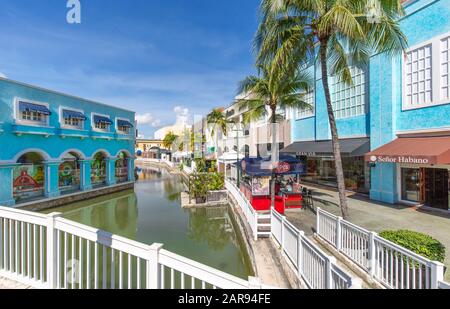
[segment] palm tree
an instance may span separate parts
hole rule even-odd
[[[216,148],[216,154],[218,154],[217,150],[218,144],[218,135],[216,134],[219,129],[225,137],[226,135],[227,137],[228,133],[229,125],[232,125],[234,122],[228,119],[225,113],[223,108],[217,108],[212,110],[210,114],[207,115],[207,123],[212,126],[211,135],[211,137],[216,137],[216,142],[215,140]]]
[[[281,115],[277,114],[278,109],[285,110],[289,108],[296,109],[307,109],[312,107],[303,100],[306,93],[310,91],[311,78],[306,71],[297,71],[293,77],[289,74],[282,74],[277,75],[271,74],[267,66],[259,66],[259,76],[250,76],[240,82],[238,92],[245,97],[237,100],[240,111],[245,111],[243,115],[243,121],[245,125],[251,122],[256,121],[268,115],[270,116],[271,130],[272,135],[271,148],[272,172],[276,168],[278,157],[278,151],[276,135],[277,129],[277,123],[282,119]],[[272,174],[271,187],[271,202],[273,208],[275,203],[275,181],[274,174]],[[276,66],[276,63],[271,64]]]
[[[212,112],[207,115],[207,122],[208,124],[213,126],[212,128],[211,135],[214,136],[218,128],[219,129],[220,129],[225,136],[227,135],[228,131],[228,126],[230,123],[225,114],[223,108],[217,108],[210,111]]]
[[[167,149],[171,150],[175,142],[178,138],[178,136],[172,132],[168,132],[170,133],[167,133],[163,140],[163,146]]]
[[[255,41],[255,47],[259,52],[258,63],[276,62],[278,66],[273,66],[271,73],[277,75],[279,70],[286,72],[292,72],[302,63],[313,62],[317,57],[321,66],[322,80],[331,132],[341,210],[344,218],[348,218],[348,210],[344,177],[338,132],[330,93],[329,80],[329,74],[337,77],[348,85],[353,83],[350,71],[351,66],[363,67],[368,65],[371,54],[384,53],[391,57],[402,54],[407,46],[407,41],[399,26],[397,21],[404,13],[401,0],[263,0],[261,4],[261,10],[262,20]]]

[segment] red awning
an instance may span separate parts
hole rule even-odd
[[[372,162],[389,163],[431,164],[450,164],[450,136],[443,136],[441,137],[405,137],[399,138],[390,143],[375,150],[369,153],[365,157],[366,161]]]

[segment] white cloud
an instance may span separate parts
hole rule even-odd
[[[0,73],[0,78],[7,78],[7,76],[1,72]]]
[[[143,125],[150,126],[155,128],[160,126],[161,124],[161,123],[160,119],[156,119],[153,115],[149,113],[144,113],[146,114],[141,114],[136,116],[136,119],[138,123],[138,125]]]
[[[181,125],[188,124],[189,116],[190,116],[189,111],[189,109],[181,106],[176,106],[174,109],[174,111],[176,115],[176,125]]]

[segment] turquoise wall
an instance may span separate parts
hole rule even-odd
[[[97,152],[101,151],[107,156],[107,185],[115,185],[115,164],[117,155],[121,152],[125,152],[130,156],[129,165],[129,180],[132,181],[134,177],[134,161],[135,133],[133,128],[129,134],[122,134],[116,131],[116,117],[126,119],[133,123],[136,116],[134,112],[55,92],[5,79],[0,79],[0,205],[14,205],[14,200],[12,194],[12,171],[16,165],[18,157],[27,152],[39,152],[44,159],[45,169],[45,197],[54,197],[60,195],[59,188],[58,170],[62,157],[69,151],[77,152],[81,160],[81,190],[92,190],[90,174],[91,159]],[[14,106],[16,98],[48,104],[52,114],[49,118],[48,126],[38,126],[26,125],[16,122],[14,116]],[[71,108],[82,110],[88,119],[84,122],[84,130],[74,130],[62,128],[60,121],[60,107]],[[98,132],[93,130],[91,123],[92,113],[107,115],[114,123],[109,132]]]
[[[404,131],[446,128],[450,126],[450,104],[441,105],[411,110],[402,110],[402,58],[389,59],[383,55],[377,55],[371,58],[370,69],[370,124],[371,146],[373,150],[390,142],[396,138],[398,132]],[[409,46],[414,46],[429,40],[434,37],[450,32],[450,0],[427,1],[423,0],[413,2],[406,7],[407,15],[400,22],[401,27],[408,39]],[[378,164],[372,170],[372,181],[371,198],[390,203],[398,203],[397,180],[397,168],[395,164]]]

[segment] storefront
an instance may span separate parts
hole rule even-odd
[[[366,155],[366,161],[373,165],[379,164],[394,163],[397,167],[397,185],[398,201],[403,203],[415,205],[423,205],[434,208],[444,210],[450,210],[450,137],[446,136],[440,137],[402,137]]]
[[[317,184],[334,187],[337,187],[337,180],[332,145],[332,141],[308,141],[306,142],[298,142],[293,144],[282,150],[282,153],[287,153],[296,154],[306,165],[306,173],[302,178],[302,182]],[[370,142],[368,138],[359,138],[355,139],[344,139],[340,141],[342,159],[346,188],[352,191],[367,194],[370,189],[370,164],[364,160],[364,155],[370,151]]]

